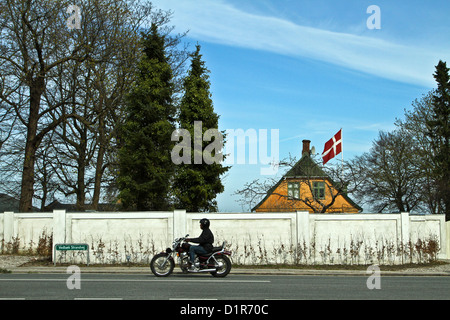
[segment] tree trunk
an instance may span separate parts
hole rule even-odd
[[[32,85],[30,87],[30,110],[27,128],[27,135],[25,149],[25,157],[23,167],[21,187],[21,195],[19,203],[19,212],[32,212],[32,203],[34,192],[34,182],[36,151],[39,145],[37,137],[40,103],[41,98],[44,88],[45,83],[43,77],[39,76],[37,79],[32,81]]]
[[[76,149],[78,149],[78,157],[77,161],[78,167],[77,178],[76,193],[77,197],[76,204],[76,209],[80,211],[85,211],[85,200],[86,196],[85,194],[86,188],[85,177],[86,171],[86,167],[87,159],[86,161],[87,151],[87,128],[83,127],[80,131],[80,143]]]
[[[92,202],[92,210],[98,211],[98,206],[100,198],[101,182],[103,174],[103,170],[104,158],[106,150],[105,146],[106,142],[105,135],[105,121],[101,115],[99,118],[98,138],[99,144],[99,148],[97,154],[94,185],[94,190]]]
[[[25,148],[25,158],[23,166],[22,178],[21,189],[21,195],[19,205],[19,212],[31,212],[32,208],[32,201],[34,193],[34,175],[35,157],[36,149],[34,145],[34,140],[31,135],[36,133],[36,128],[28,128],[28,135]]]

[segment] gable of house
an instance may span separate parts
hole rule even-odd
[[[337,195],[337,186],[332,180],[314,161],[310,155],[309,144],[309,140],[303,140],[303,147],[302,158],[268,191],[266,195],[252,210],[258,212],[292,212],[299,211],[320,212],[323,206],[313,198],[319,199],[324,204],[329,205],[334,197],[334,203],[325,211],[329,213],[336,212],[357,213],[363,210],[345,194]]]

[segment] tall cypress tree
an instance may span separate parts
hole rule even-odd
[[[138,67],[138,73],[136,82],[127,98],[126,109],[127,117],[120,131],[120,142],[122,146],[119,152],[119,171],[118,184],[120,192],[119,197],[125,209],[131,209],[140,211],[153,210],[165,210],[170,209],[169,193],[170,181],[173,176],[174,168],[170,155],[173,144],[170,137],[175,128],[175,117],[176,109],[173,104],[174,87],[173,82],[173,75],[165,49],[165,38],[158,33],[157,25],[153,24],[149,32],[142,35],[143,55]]]
[[[181,128],[188,131],[193,141],[194,150],[190,154],[188,163],[177,164],[174,187],[175,204],[178,208],[182,208],[192,212],[217,212],[216,196],[225,190],[220,178],[230,167],[224,167],[219,161],[212,161],[208,162],[205,158],[205,152],[210,150],[211,141],[205,138],[205,132],[212,129],[219,133],[221,137],[214,136],[214,140],[223,138],[223,133],[218,132],[218,124],[219,116],[215,113],[210,91],[209,70],[207,69],[200,53],[200,46],[196,45],[196,51],[192,54],[190,70],[183,83],[184,91],[180,106],[179,123]],[[211,157],[216,157],[223,150],[212,150]],[[214,143],[223,146],[223,141]]]
[[[431,120],[427,121],[428,136],[430,137],[433,154],[438,194],[442,204],[447,221],[450,221],[450,187],[449,183],[450,179],[450,95],[450,80],[449,69],[444,61],[439,61],[434,76],[438,85],[432,97],[432,111]]]

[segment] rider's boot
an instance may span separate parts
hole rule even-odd
[[[190,272],[196,271],[196,269],[194,263],[193,264],[190,260],[188,263],[188,271],[192,271]]]

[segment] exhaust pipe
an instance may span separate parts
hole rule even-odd
[[[209,272],[213,272],[218,270],[215,268],[212,269],[202,269],[193,271],[189,271],[189,272],[196,273]]]

